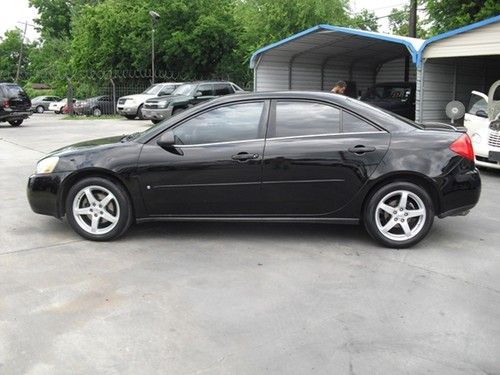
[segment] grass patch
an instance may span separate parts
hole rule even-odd
[[[99,117],[91,116],[76,115],[72,116],[70,115],[66,115],[61,119],[66,120],[100,120],[119,119],[124,119],[125,117],[118,115],[103,115]]]

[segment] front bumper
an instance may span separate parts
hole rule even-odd
[[[172,115],[172,107],[166,107],[168,108],[158,109],[160,108],[156,109],[143,108],[142,111],[143,116],[145,119],[156,120],[160,121],[171,117]]]
[[[27,197],[31,208],[35,213],[52,216],[59,218],[64,215],[60,202],[62,182],[69,174],[68,172],[64,173],[36,174],[29,176],[27,188]]]
[[[117,114],[125,116],[133,115],[137,115],[138,113],[138,105],[130,105],[126,103],[127,104],[118,104],[116,108],[116,110]]]

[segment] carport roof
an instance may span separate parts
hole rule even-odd
[[[382,61],[398,57],[406,50],[412,57],[413,63],[417,62],[418,52],[425,40],[343,27],[321,24],[264,47],[256,51],[250,59],[250,67],[254,68],[260,56],[267,54],[272,54],[293,59],[301,55],[310,54],[318,58],[339,57],[345,60],[354,61],[367,57],[372,61],[377,60]]]

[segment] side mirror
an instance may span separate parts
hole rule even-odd
[[[476,111],[475,115],[479,117],[486,118],[488,118],[488,116],[486,112],[487,111],[481,110],[477,110],[479,111]]]
[[[194,96],[196,98],[203,96],[203,93],[201,91],[197,91]]]
[[[165,149],[172,149],[175,144],[175,137],[173,131],[169,130],[166,130],[160,137],[157,141],[157,144],[161,147]]]

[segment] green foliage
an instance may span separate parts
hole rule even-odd
[[[429,17],[428,21],[431,23],[431,34],[435,35],[457,28],[495,16],[500,14],[500,2],[497,0],[426,0],[426,7]]]
[[[22,32],[18,29],[6,31],[3,37],[0,37],[0,80],[13,81],[15,80],[22,42]],[[31,48],[31,45],[25,45],[21,62],[21,70],[24,70],[28,64],[28,60],[27,56]]]
[[[400,8],[393,8],[388,18],[389,22],[389,26],[392,33],[398,35],[405,36],[409,36],[409,12],[410,7],[406,5]],[[427,21],[419,18],[417,14],[416,37],[424,39],[430,36],[429,35]]]
[[[363,9],[362,11],[356,14],[351,18],[349,26],[351,27],[369,31],[378,31],[378,21],[377,17],[373,12]]]

